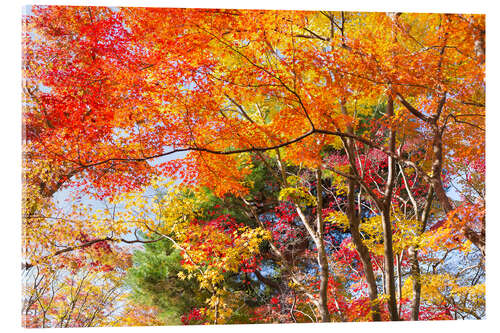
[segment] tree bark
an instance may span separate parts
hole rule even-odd
[[[437,119],[436,117],[433,127],[434,136],[432,145],[433,149],[432,180],[432,185],[436,194],[436,196],[445,212],[448,213],[454,209],[454,208],[450,200],[445,191],[441,176],[442,174],[443,156],[442,137],[444,129],[439,127],[437,123]],[[468,225],[464,226],[462,231],[463,235],[479,249],[484,257],[485,255],[485,221],[482,219],[479,233],[474,231]],[[441,114],[439,110],[437,114]]]
[[[419,314],[421,295],[420,269],[419,264],[417,250],[414,246],[410,246],[408,252],[410,257],[411,263],[412,284],[413,294],[412,298],[411,317],[411,321],[419,321]]]
[[[389,295],[388,305],[390,317],[391,321],[398,321],[399,319],[397,307],[396,296],[395,284],[394,263],[394,257],[392,237],[392,228],[391,221],[390,206],[383,208],[382,215],[383,230],[384,250],[384,272],[385,277],[384,282],[386,291]]]
[[[348,181],[347,208],[347,214],[351,236],[357,252],[361,260],[366,281],[368,285],[372,316],[372,321],[381,321],[381,317],[378,302],[378,291],[375,277],[369,251],[362,241],[362,240],[359,228],[360,224],[360,218],[357,212],[355,202],[355,195],[356,185],[355,180],[349,178]],[[345,142],[345,148],[351,160],[354,156],[353,140],[349,138]],[[348,126],[347,131],[350,135],[354,132],[352,126]],[[354,167],[352,164],[348,173],[354,176]],[[342,103],[342,113],[347,115],[347,111]]]
[[[318,258],[317,258],[320,269],[320,279],[319,306],[318,306],[322,323],[323,322],[330,322],[331,320],[330,314],[328,308],[328,303],[327,294],[329,274],[329,268],[324,241],[324,223],[322,213],[323,205],[321,181],[321,170],[319,167],[316,171],[316,180],[317,202],[317,236]]]
[[[372,321],[381,321],[381,317],[378,302],[378,292],[374,272],[368,248],[363,244],[359,229],[360,220],[359,219],[354,208],[354,196],[352,190],[354,181],[349,180],[348,207],[348,217],[350,230],[353,242],[360,258],[363,266],[364,275],[368,285],[369,295],[371,301]]]
[[[391,207],[391,201],[393,194],[393,190],[395,179],[395,160],[392,156],[388,156],[388,174],[384,194],[384,198],[381,210],[383,230],[384,250],[384,257],[385,283],[386,291],[389,295],[388,306],[391,321],[398,321],[399,319],[396,297],[394,266],[394,256],[392,236]],[[395,153],[395,131],[390,128],[388,146],[390,152]],[[387,105],[387,116],[392,117],[394,113],[393,97],[389,94]]]

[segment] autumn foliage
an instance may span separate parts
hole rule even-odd
[[[485,312],[485,15],[207,9],[36,6],[23,18],[23,140],[23,325],[27,327],[65,327],[203,324],[482,319]]]

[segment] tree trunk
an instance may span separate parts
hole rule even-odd
[[[411,320],[415,321],[419,321],[419,315],[421,295],[421,275],[418,258],[418,248],[414,246],[410,246],[408,251],[411,263],[411,272],[413,280],[412,285],[413,290]],[[425,231],[432,204],[434,193],[432,186],[430,184],[426,199],[425,205],[420,216],[416,201],[407,183],[403,172],[403,176],[408,194],[414,206],[415,213],[415,217],[419,217],[422,224],[420,229],[418,232],[418,237]]]
[[[434,130],[433,147],[433,151],[434,157],[432,167],[432,185],[438,199],[446,213],[447,213],[453,209],[453,207],[450,201],[445,192],[441,177],[442,173],[442,160],[443,156],[442,147],[442,138],[441,131],[436,124]]]
[[[402,289],[402,274],[401,263],[404,253],[404,251],[402,251],[400,256],[397,255],[396,258],[397,267],[398,279],[398,316],[401,317],[401,309]]]
[[[385,283],[386,291],[389,295],[388,305],[390,317],[392,321],[398,321],[399,319],[397,307],[395,285],[394,262],[394,255],[392,238],[391,205],[391,201],[393,194],[393,190],[395,179],[395,161],[393,157],[389,155],[388,160],[388,174],[384,194],[384,198],[381,210],[383,230],[384,248],[384,257]],[[388,150],[395,154],[395,131],[390,128],[389,135]],[[394,113],[393,97],[389,94],[387,105],[387,116],[392,117]]]
[[[319,311],[322,322],[330,322],[331,320],[330,314],[328,308],[327,296],[328,280],[329,274],[328,269],[328,265],[326,253],[324,247],[318,251],[318,261],[320,268],[321,273],[320,274],[320,281],[319,304]]]
[[[382,214],[383,229],[384,249],[384,263],[385,287],[386,291],[389,295],[388,305],[390,317],[391,321],[398,321],[399,319],[397,307],[395,285],[394,262],[394,255],[392,241],[392,230],[390,210],[390,206],[388,207],[384,207]]]
[[[355,204],[355,181],[352,179],[348,179],[347,211],[347,216],[349,221],[349,225],[353,243],[354,243],[356,250],[361,260],[366,281],[367,281],[371,303],[372,321],[381,321],[381,317],[378,302],[378,291],[375,277],[369,251],[362,241],[361,235],[359,230],[360,220],[359,216],[358,216]],[[353,140],[349,138],[346,141],[346,149],[349,156],[352,160],[354,153]],[[348,125],[347,132],[350,134],[354,133],[352,127]],[[349,173],[354,176],[353,165],[351,165]],[[342,110],[343,114],[348,114],[343,104],[342,103]]]
[[[330,314],[328,309],[327,294],[329,274],[329,267],[324,242],[324,223],[322,215],[323,204],[321,182],[321,169],[318,168],[316,172],[316,176],[317,206],[317,233],[318,261],[320,269],[320,279],[319,306],[318,306],[322,323],[323,322],[330,322],[331,320]]]
[[[317,248],[317,261],[320,272],[320,283],[319,298],[316,303],[322,322],[331,322],[331,317],[328,308],[328,300],[327,293],[329,273],[329,266],[324,243],[324,222],[322,216],[323,203],[321,183],[321,170],[319,167],[316,173],[316,179],[317,183],[316,187],[317,193],[317,201],[316,232],[309,222],[299,205],[295,202],[295,207],[298,215],[302,223],[313,240]],[[285,175],[285,173],[278,150],[277,149],[278,160],[278,164],[281,172],[283,185],[288,186]]]
[[[372,264],[368,248],[363,244],[359,230],[359,218],[356,216],[352,217],[349,217],[350,231],[352,236],[352,240],[359,255],[363,266],[364,275],[367,282],[369,291],[369,296],[371,301],[372,321],[381,321],[381,317],[378,302],[378,292],[375,278]]]
[[[411,320],[415,321],[419,321],[419,314],[421,295],[420,267],[419,266],[417,251],[415,247],[411,246],[408,251],[410,257],[411,263],[412,284],[413,292],[412,303]]]
[[[446,193],[441,177],[442,171],[443,152],[442,149],[442,130],[435,123],[434,128],[433,150],[434,158],[432,168],[432,185],[436,194],[436,196],[445,212],[448,213],[454,209],[452,204]],[[463,235],[479,249],[484,257],[485,255],[485,222],[483,219],[480,233],[476,232],[466,225],[462,231]]]

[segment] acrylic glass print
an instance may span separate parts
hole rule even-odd
[[[310,11],[49,6],[25,7],[23,48],[23,325],[27,327],[63,327],[385,321],[482,319],[485,313],[485,15]]]

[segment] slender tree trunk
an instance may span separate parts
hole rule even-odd
[[[328,265],[326,253],[324,247],[318,251],[318,261],[320,268],[321,273],[320,274],[320,281],[319,304],[319,310],[322,323],[323,322],[330,322],[331,320],[330,314],[328,308],[328,302],[327,293],[329,272],[328,271]]]
[[[433,151],[434,157],[432,167],[432,185],[438,199],[446,213],[447,213],[453,209],[453,207],[444,189],[441,177],[442,173],[442,161],[443,157],[442,142],[442,135],[440,130],[437,125],[434,125]]]
[[[329,273],[329,266],[325,248],[324,237],[324,222],[322,217],[323,203],[321,181],[321,170],[319,167],[316,173],[317,206],[316,227],[316,232],[307,219],[299,205],[295,203],[295,208],[302,223],[313,240],[317,248],[317,261],[320,271],[320,285],[319,298],[316,303],[322,322],[331,322],[331,317],[328,308],[328,300],[327,293]],[[282,177],[283,186],[288,186],[287,181],[285,176],[285,172],[278,149],[277,148],[278,163]]]
[[[411,269],[413,293],[411,311],[411,320],[415,321],[419,321],[419,315],[421,295],[421,291],[420,268],[418,258],[418,248],[413,245],[409,247],[408,252],[411,264]],[[429,185],[429,187],[424,207],[421,214],[416,200],[412,192],[403,169],[401,167],[401,175],[409,198],[413,206],[415,219],[420,219],[421,224],[420,228],[417,232],[417,236],[419,236],[425,231],[432,204],[434,193],[432,185]]]
[[[441,179],[443,159],[442,136],[442,129],[435,122],[434,127],[433,150],[434,158],[432,168],[432,185],[439,201],[443,209],[447,213],[453,210],[453,206],[445,191],[444,186]],[[476,232],[466,225],[464,226],[462,231],[463,235],[477,247],[485,258],[485,222],[483,219],[480,232]]]
[[[352,240],[359,255],[363,266],[364,275],[368,285],[369,295],[371,301],[372,321],[381,321],[380,312],[378,302],[378,292],[377,288],[376,281],[370,256],[368,248],[363,244],[359,230],[359,218],[356,216],[349,216],[349,213],[348,216],[350,227],[350,231],[352,236]]]
[[[412,245],[409,249],[409,254],[411,262],[411,272],[413,279],[412,285],[413,289],[412,307],[411,320],[415,321],[419,321],[419,315],[421,295],[421,285],[420,270],[418,258],[418,249]],[[426,201],[420,219],[421,223],[421,227],[419,231],[418,235],[420,235],[425,231],[430,213],[431,208],[434,194],[433,186],[429,186],[429,189],[426,197]],[[415,199],[410,191],[410,190],[406,183],[405,185],[411,198],[414,202],[415,210],[415,214],[418,218],[419,214]]]
[[[362,241],[362,240],[359,228],[360,224],[360,219],[356,209],[355,200],[355,180],[351,179],[348,179],[347,211],[347,216],[349,221],[349,225],[353,243],[361,260],[366,281],[367,281],[371,303],[372,321],[381,321],[381,317],[378,302],[378,291],[375,277],[369,251]],[[353,140],[349,138],[346,141],[346,149],[350,158],[353,158],[354,154]],[[347,131],[350,135],[354,132],[352,126],[348,126]],[[347,115],[347,111],[342,103],[342,112]],[[350,174],[354,175],[353,165],[350,168]]]
[[[384,259],[385,281],[386,291],[389,295],[388,306],[391,321],[398,321],[399,319],[397,307],[395,287],[394,260],[394,256],[392,236],[391,207],[391,201],[393,194],[393,190],[395,179],[395,161],[393,157],[389,155],[388,160],[388,173],[386,185],[384,193],[383,207],[381,207],[383,231],[384,249]],[[395,151],[395,132],[392,128],[389,132],[389,150],[394,153]],[[394,114],[394,108],[392,96],[389,94],[387,105],[387,116],[392,117]]]
[[[419,266],[418,256],[416,248],[414,246],[410,246],[408,252],[410,257],[411,263],[412,284],[413,292],[411,312],[411,320],[415,321],[419,321],[419,314],[421,295],[420,267]]]
[[[321,181],[321,170],[319,167],[316,172],[316,180],[317,202],[317,232],[318,262],[320,269],[320,279],[319,304],[319,310],[322,323],[323,322],[330,322],[331,320],[330,314],[328,308],[328,303],[327,294],[329,274],[329,268],[324,241],[324,223],[322,215],[323,203]]]
[[[384,263],[385,287],[386,291],[389,295],[388,305],[390,317],[391,321],[398,321],[399,319],[397,307],[395,285],[394,262],[394,257],[392,237],[392,230],[390,210],[390,206],[388,207],[384,207],[382,214],[383,231],[384,247]]]
[[[397,260],[396,262],[397,266],[398,278],[398,316],[401,317],[401,309],[402,289],[402,273],[401,264],[402,258],[404,254],[404,251],[402,251],[401,254],[401,256],[396,256]]]

